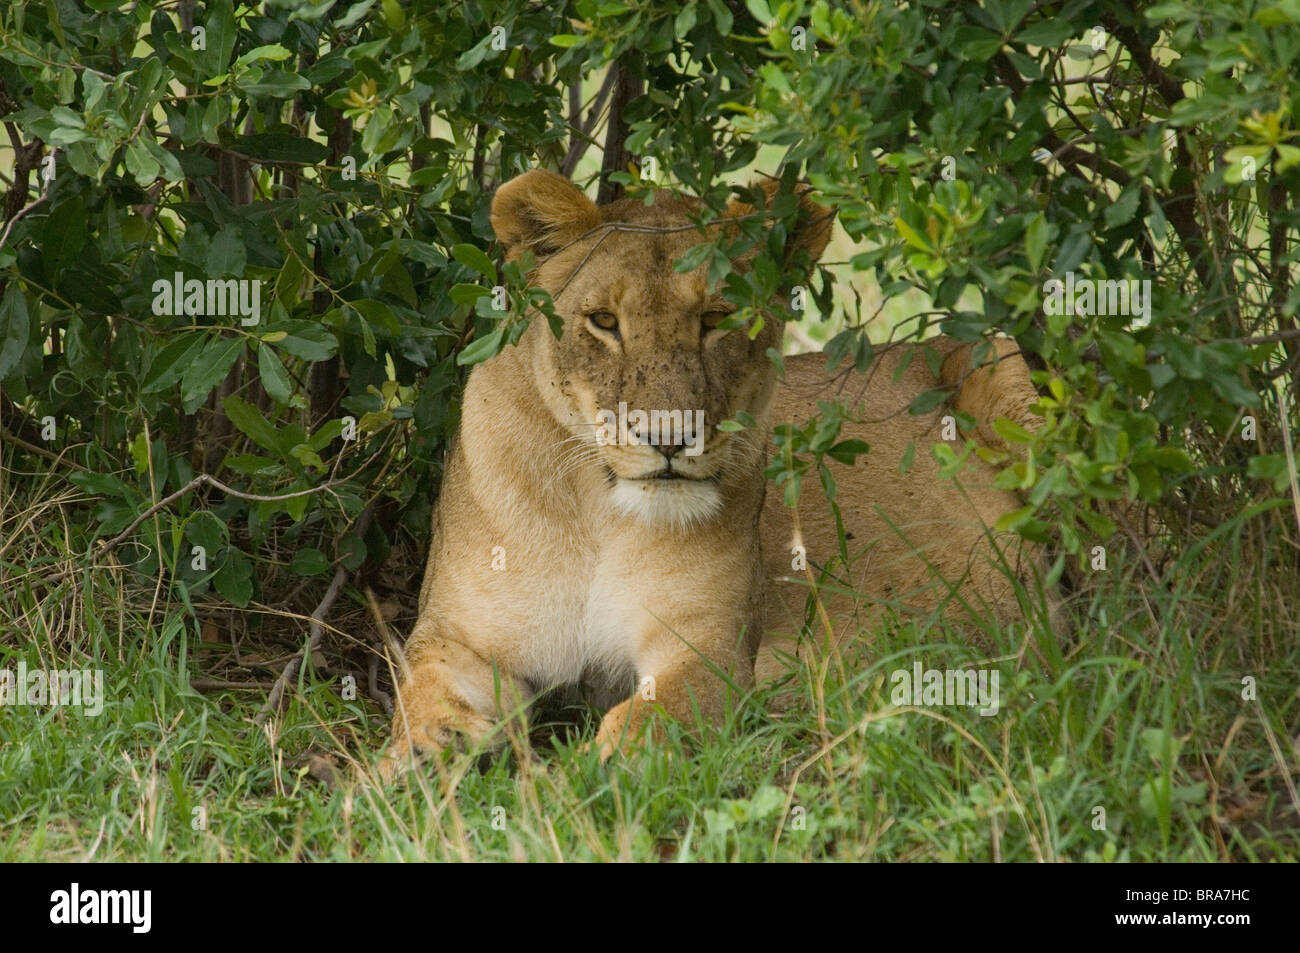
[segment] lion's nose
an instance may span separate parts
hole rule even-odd
[[[670,460],[686,445],[683,443],[673,443],[661,442],[656,444],[656,448],[666,459]]]

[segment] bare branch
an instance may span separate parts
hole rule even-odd
[[[634,155],[626,150],[626,141],[629,131],[623,116],[624,110],[630,101],[642,95],[644,91],[644,81],[627,70],[621,62],[616,62],[611,71],[615,76],[609,119],[606,130],[600,187],[598,191],[597,204],[604,205],[622,198],[624,189],[620,184],[610,179],[609,175],[614,172],[625,172]]]
[[[324,634],[324,621],[350,575],[350,571],[339,564],[325,594],[311,615],[308,640],[300,652],[295,655],[284,668],[271,692],[266,705],[253,721],[257,725],[262,725],[272,713],[279,710],[289,684],[295,680],[305,658],[311,655],[319,646]],[[359,516],[354,531],[362,535],[370,523],[372,511],[368,506]]]
[[[572,177],[580,161],[594,141],[592,135],[604,111],[606,102],[611,92],[616,75],[615,69],[611,67],[608,71],[588,110],[586,118],[579,127],[573,130],[570,147],[560,167],[560,173],[567,177]]]

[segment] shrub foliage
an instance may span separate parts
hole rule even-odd
[[[1004,483],[1024,491],[1027,505],[1005,524],[1078,553],[1125,530],[1127,501],[1156,504],[1176,543],[1256,506],[1265,520],[1288,520],[1295,468],[1288,445],[1300,368],[1295,240],[1300,189],[1300,9],[1294,3],[928,0],[907,4],[778,0],[490,2],[137,2],[54,0],[0,10],[0,114],[10,146],[0,257],[0,432],[9,479],[47,457],[91,504],[83,520],[50,529],[94,566],[109,545],[146,577],[166,578],[176,600],[216,599],[242,606],[296,580],[381,564],[401,532],[423,538],[467,367],[514,343],[527,321],[547,318],[549,300],[518,265],[501,266],[487,217],[494,187],[538,164],[576,177],[606,199],[668,186],[700,195],[714,215],[757,168],[783,180],[770,217],[789,216],[796,181],[811,183],[852,241],[850,258],[814,269],[782,260],[779,222],[750,272],[729,274],[728,250],[702,241],[681,267],[706,264],[747,320],[802,281],[829,327],[829,361],[865,365],[886,337],[1012,335],[1035,368],[1046,422],[1038,434],[1003,428],[1028,453],[1005,459]],[[836,428],[787,427],[771,476],[792,487],[834,447]],[[856,295],[834,296],[860,277],[878,284],[883,301],[918,290],[930,304],[886,330]],[[973,448],[937,447],[955,468]],[[38,561],[18,583],[36,585],[47,570]],[[1069,291],[1096,282],[1092,307]]]

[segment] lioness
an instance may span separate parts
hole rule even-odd
[[[481,740],[508,711],[557,685],[580,685],[597,704],[608,707],[595,740],[605,756],[639,736],[646,714],[659,707],[671,717],[717,719],[728,702],[728,682],[745,689],[778,672],[803,620],[808,586],[787,582],[799,544],[812,565],[825,564],[839,549],[835,527],[814,477],[800,509],[800,540],[779,492],[765,493],[763,435],[778,421],[804,422],[831,396],[820,354],[790,358],[781,384],[765,351],[781,346],[783,326],[770,318],[756,336],[717,328],[732,307],[707,285],[705,268],[678,274],[673,263],[702,238],[687,216],[699,203],[660,193],[652,205],[626,199],[599,208],[566,179],[535,169],[498,189],[490,222],[510,259],[530,248],[538,260],[532,281],[550,291],[565,325],[558,341],[544,320],[533,320],[520,341],[472,370],[435,515],[430,552],[393,724],[394,756],[442,747],[458,732]],[[951,596],[948,586],[927,586],[939,577],[961,587],[963,598],[1011,618],[1017,612],[1012,582],[995,568],[987,526],[1021,503],[1011,494],[989,489],[994,471],[979,464],[960,489],[939,480],[930,452],[948,408],[913,417],[905,410],[916,394],[945,385],[956,389],[951,404],[975,417],[986,440],[998,415],[1029,425],[1028,407],[1036,399],[1024,362],[1009,353],[991,369],[970,369],[970,349],[943,338],[931,343],[944,356],[938,382],[920,355],[899,370],[906,348],[888,349],[870,375],[852,374],[841,391],[869,422],[850,426],[841,436],[868,440],[871,454],[854,467],[834,466],[846,532],[858,554],[849,574],[867,609],[880,600],[931,608]],[[829,241],[830,215],[805,197],[787,251],[802,247],[816,261]],[[654,428],[622,428],[634,410],[704,415],[705,427],[656,442]],[[757,431],[727,433],[715,427],[744,409],[757,421]],[[898,463],[913,442],[915,463],[903,476]],[[755,211],[733,201],[729,218]]]

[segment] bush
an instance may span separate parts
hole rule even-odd
[[[613,0],[537,3],[136,3],[61,1],[0,11],[0,112],[13,151],[0,262],[0,418],[7,462],[54,458],[96,507],[35,556],[26,583],[46,573],[65,546],[95,561],[118,549],[189,607],[200,596],[244,606],[305,578],[381,564],[403,531],[422,541],[467,366],[510,344],[547,302],[516,265],[498,270],[487,215],[494,186],[537,164],[598,184],[602,198],[681,186],[719,210],[755,165],[783,179],[773,216],[788,214],[795,179],[811,182],[854,244],[850,260],[818,266],[811,291],[832,362],[866,362],[884,337],[1012,335],[1037,371],[1046,423],[1037,435],[1005,429],[1028,453],[1007,463],[1002,480],[1027,496],[1005,525],[1078,554],[1114,535],[1133,502],[1156,503],[1178,542],[1249,510],[1283,528],[1296,475],[1289,445],[1300,362],[1294,241],[1300,192],[1299,88],[1291,64],[1300,33],[1294,5],[1062,3],[997,0],[893,6],[713,0],[644,6]],[[763,254],[750,274],[728,278],[727,295],[750,310],[802,280],[799,266]],[[928,301],[895,327],[881,328],[842,289],[873,278],[883,302],[910,293]],[[690,260],[727,279],[727,255],[704,244]],[[812,464],[791,454],[770,470],[781,481]]]

